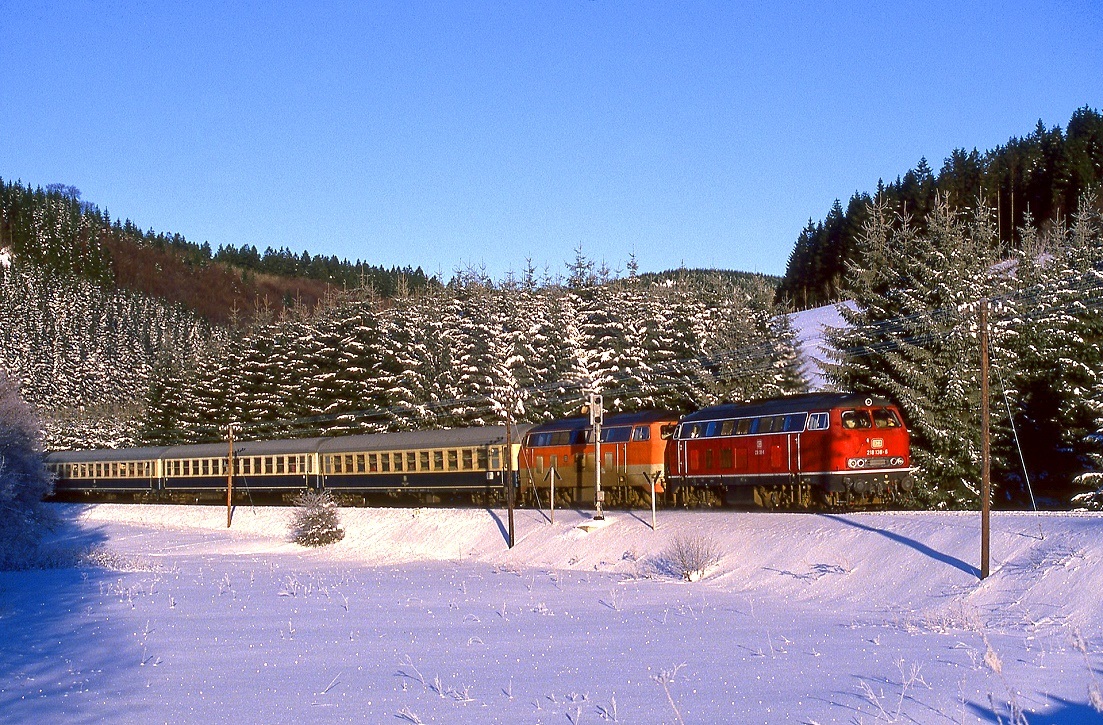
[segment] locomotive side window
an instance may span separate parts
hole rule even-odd
[[[736,420],[725,420],[722,424],[720,434],[722,436],[730,436],[734,432]]]
[[[901,427],[901,423],[894,410],[887,408],[878,408],[873,410],[872,416],[874,425],[878,428],[894,428]]]
[[[736,421],[736,435],[745,435],[750,433],[751,431],[753,419],[744,418]]]
[[[813,413],[809,415],[807,425],[807,430],[811,431],[816,430],[828,430],[830,418],[829,413],[822,412],[820,413]]]
[[[872,427],[872,422],[868,411],[864,410],[845,410],[841,415],[842,426],[847,429],[868,429]]]
[[[785,417],[784,431],[789,432],[798,432],[804,430],[806,422],[807,414],[800,413],[798,414],[790,414]]]
[[[647,426],[637,426],[632,431],[632,441],[645,441],[650,440],[650,428]]]
[[[715,437],[718,433],[720,422],[718,421],[711,421],[706,424],[704,433],[705,437]],[[707,467],[711,468],[711,464],[707,465]]]

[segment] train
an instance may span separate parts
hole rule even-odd
[[[654,500],[673,506],[739,506],[777,509],[866,506],[889,503],[912,488],[909,434],[899,408],[882,396],[847,393],[814,393],[706,407],[689,414],[652,410],[604,415],[597,440],[590,417],[580,416],[531,425],[496,426],[276,440],[199,444],[107,450],[51,452],[45,463],[55,477],[54,498],[132,499],[138,501],[200,501],[224,495],[230,482],[237,497],[287,500],[308,489],[331,491],[344,503],[500,504],[511,481],[520,506],[595,506],[599,466],[603,505],[616,508],[648,505]]]

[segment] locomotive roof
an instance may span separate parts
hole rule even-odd
[[[381,450],[462,447],[468,446],[503,445],[506,441],[506,426],[485,426],[478,427],[367,434],[336,437],[323,439],[318,451],[324,453]],[[517,444],[529,429],[529,425],[516,425],[513,431],[513,442]]]
[[[822,411],[837,407],[863,407],[867,405],[884,406],[891,405],[891,401],[881,396],[858,393],[809,393],[772,399],[723,404],[707,407],[683,417],[683,421],[709,420],[783,414],[810,411]]]
[[[622,426],[653,423],[664,421],[677,421],[680,416],[674,412],[658,410],[647,410],[634,412],[605,414],[602,426],[606,428],[616,426]],[[567,431],[588,429],[592,427],[588,415],[570,418],[553,420],[533,427],[529,432]]]

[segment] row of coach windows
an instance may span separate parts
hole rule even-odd
[[[725,436],[754,435],[803,431],[809,417],[808,413],[795,413],[784,415],[697,422],[682,424],[679,439]]]
[[[153,461],[131,461],[127,462],[57,464],[52,468],[57,474],[65,478],[150,478],[153,474]]]
[[[501,448],[456,449],[328,455],[324,457],[325,474],[353,474],[403,472],[493,470],[501,468]]]

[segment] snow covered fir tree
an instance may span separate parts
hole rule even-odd
[[[839,356],[829,375],[839,388],[886,393],[903,407],[912,436],[913,458],[919,481],[917,504],[956,507],[975,505],[980,477],[980,365],[978,323],[981,300],[990,305],[992,445],[999,501],[1022,506],[1038,494],[1051,505],[1070,500],[1072,478],[1086,465],[1100,419],[1103,372],[1099,344],[1103,322],[1098,305],[1103,247],[1098,202],[1089,196],[1070,225],[1050,224],[1041,233],[1030,225],[1019,230],[1014,248],[998,243],[994,210],[980,203],[969,209],[955,209],[939,198],[921,228],[907,215],[881,202],[872,207],[846,280],[856,307],[842,311],[847,325],[830,336]]]
[[[35,565],[38,542],[53,521],[52,514],[41,501],[51,490],[51,479],[43,463],[38,423],[31,408],[21,398],[15,381],[0,370],[0,570],[17,569]]]

